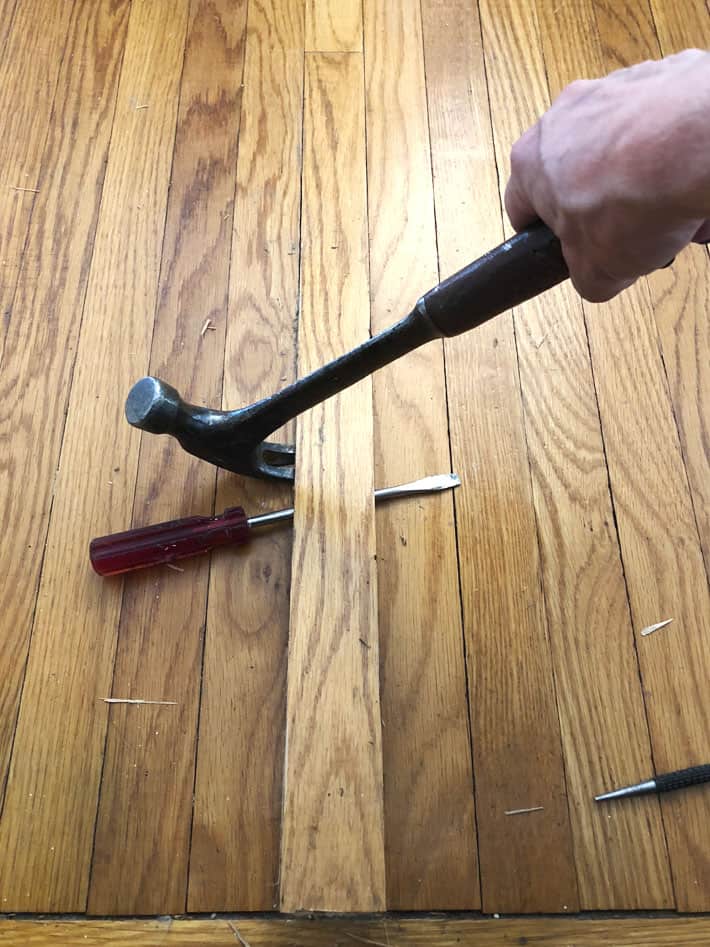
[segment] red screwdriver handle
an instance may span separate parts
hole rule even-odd
[[[100,576],[111,576],[198,555],[220,546],[245,544],[250,539],[250,527],[244,510],[240,507],[233,507],[214,517],[198,516],[166,522],[93,539],[90,544],[90,557],[93,568]]]

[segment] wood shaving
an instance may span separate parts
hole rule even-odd
[[[250,947],[249,942],[243,938],[236,927],[232,922],[228,920],[227,923],[229,927],[232,931],[236,938],[238,942],[243,947]]]
[[[648,626],[641,630],[641,635],[646,636],[670,624],[674,619],[668,619]]]
[[[19,186],[11,186],[11,189],[20,192],[36,193],[40,193],[39,189]]]
[[[180,573],[184,573],[184,569],[172,563],[167,562],[169,563],[165,563],[166,567],[171,569],[172,570]]]
[[[149,108],[149,104],[143,104],[141,105],[137,105],[135,106],[135,110],[141,110]]]
[[[510,810],[505,811],[505,815],[508,816],[530,813],[544,810],[544,807],[540,806],[525,808]]]
[[[211,323],[211,319],[207,319],[202,327],[200,332],[200,336],[203,337],[208,330],[216,331],[216,327]]]
[[[359,936],[353,933],[343,931],[344,935],[359,943],[374,945],[377,947],[388,947],[388,945],[382,942]]]
[[[143,705],[177,705],[177,701],[159,700],[130,699],[116,698],[101,698],[102,701],[109,704],[120,704]]]

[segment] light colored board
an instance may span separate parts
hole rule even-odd
[[[649,0],[650,10],[650,19],[655,30],[654,40],[659,44],[658,48],[661,55],[666,56],[690,48],[698,48],[707,49],[710,32],[710,11],[705,0],[682,0],[672,6],[667,6],[660,0]],[[646,44],[649,49],[653,49],[654,41],[650,39]],[[644,8],[647,12],[648,8],[644,3]]]
[[[298,422],[296,484],[289,648],[280,906],[286,912],[306,910],[362,912],[383,910],[385,903],[382,767],[374,516],[372,386],[369,377],[303,415]],[[343,54],[310,54],[306,56],[303,176],[301,310],[298,345],[299,372],[302,376],[364,341],[369,333],[367,216],[362,58]]]
[[[568,283],[517,309],[514,318],[536,513],[542,554],[542,572],[561,723],[568,796],[581,908],[586,910],[672,907],[673,901],[669,867],[658,799],[651,797],[632,807],[600,807],[592,800],[604,787],[633,783],[638,773],[652,771],[650,744],[619,547],[614,520],[582,305]],[[487,19],[484,43],[495,68],[489,69],[489,86],[501,195],[509,176],[509,151],[515,141],[550,104],[535,11],[529,3],[510,0]],[[564,37],[577,31],[590,45],[589,22],[578,3],[555,15],[565,19]],[[510,96],[510,89],[525,89],[525,94]]]
[[[706,248],[692,246],[678,256],[672,267],[651,275],[648,280],[651,301],[654,309],[662,353],[693,502],[693,506],[704,557],[706,574],[710,574],[710,317],[710,264]]]
[[[126,578],[112,691],[113,697],[176,699],[177,707],[111,706],[88,906],[91,914],[175,914],[185,911],[202,655],[209,563],[208,558],[181,563],[182,573],[166,568]],[[192,0],[180,92],[180,104],[161,270],[160,290],[151,357],[151,373],[170,381],[191,402],[218,404],[221,392],[245,28],[246,4],[223,0]],[[133,517],[135,526],[198,514],[213,513],[216,469],[186,453],[174,439],[143,437]],[[207,318],[215,330],[203,330]]]
[[[51,168],[37,201],[27,243],[27,261],[19,273],[15,299],[17,318],[10,322],[0,374],[0,449],[3,457],[0,478],[0,505],[4,535],[13,539],[0,545],[0,566],[4,578],[0,586],[0,667],[0,799],[4,790],[18,710],[44,548],[92,252],[128,17],[128,4],[85,4],[68,40],[70,58],[63,69],[44,156],[45,167]],[[61,221],[71,221],[71,230],[61,227]]]
[[[0,113],[3,117],[3,132],[0,143],[0,359],[11,315],[12,301],[22,262],[30,219],[40,185],[52,186],[48,179],[42,179],[40,171],[53,105],[69,34],[76,31],[78,20],[86,21],[86,3],[47,3],[43,0],[32,0],[11,11],[7,2],[0,6],[0,16],[8,17],[0,26],[0,48],[4,45],[0,59]],[[38,276],[39,261],[30,255],[27,260]],[[47,178],[53,173],[47,168]]]
[[[362,0],[305,0],[306,51],[361,52],[363,47],[362,42]]]
[[[244,918],[205,920],[132,921],[0,921],[0,943],[5,947],[44,947],[75,942],[83,947],[122,947],[126,945],[148,947],[231,947],[236,944],[252,947],[347,947],[351,944],[374,944],[384,947],[440,947],[457,944],[485,947],[532,944],[541,947],[666,947],[705,947],[710,939],[710,923],[706,918],[665,918],[583,919],[450,919],[446,918],[324,919],[311,920]]]
[[[577,897],[549,646],[547,642],[536,533],[511,316],[506,316],[446,345],[452,461],[464,484],[455,497],[469,677],[483,905],[485,910],[575,910]],[[444,277],[501,241],[502,232],[479,22],[463,4],[429,2],[424,5],[427,73],[441,272]],[[543,810],[512,817],[506,811],[539,806]]]
[[[155,304],[186,20],[186,4],[137,0],[132,6],[92,264],[44,561],[24,688],[0,830],[0,889],[7,910],[81,911],[85,905],[108,707],[100,701],[110,690],[121,584],[104,582],[91,572],[88,560],[89,538],[123,528],[130,517],[138,456],[138,438],[123,418],[123,399],[132,382],[146,371]],[[124,475],[112,481],[116,465]]]
[[[5,44],[11,31],[17,6],[17,0],[3,0],[0,3],[0,55],[4,55]]]
[[[213,557],[210,578],[188,900],[189,911],[270,910],[278,903],[279,849],[282,798],[286,652],[288,630],[291,530],[287,528],[260,535],[243,551]],[[295,354],[294,329],[298,308],[298,274],[303,55],[303,6],[286,0],[253,0],[249,3],[230,280],[223,407],[236,408],[267,396],[293,379]],[[292,504],[292,490],[228,474],[218,478],[217,508],[243,505],[251,514]]]
[[[609,0],[597,0],[590,4],[585,0],[579,7],[588,18],[587,30],[598,35],[592,45],[595,49],[600,45],[603,66],[602,74],[621,68],[646,59],[659,59],[658,41],[650,11],[649,0],[638,2],[623,2],[619,6]],[[674,9],[674,20],[680,12],[676,5]]]
[[[585,308],[612,491],[649,720],[655,770],[663,772],[706,761],[710,756],[705,694],[710,668],[706,631],[710,625],[710,597],[696,523],[646,281],[642,281],[606,305]],[[668,842],[677,908],[684,910],[706,910],[710,902],[710,795],[702,792],[684,792],[662,797],[662,810]],[[554,93],[578,74],[601,74],[627,52],[629,37],[635,36],[639,7],[622,3],[615,6],[614,33],[601,35],[601,49],[614,48],[615,57],[593,59],[597,47],[589,44],[586,35],[565,32],[565,42],[575,71],[565,75],[558,69],[559,21],[549,16],[543,28],[548,77]],[[667,632],[641,638],[642,628],[666,618],[674,619]],[[636,53],[649,55],[654,51],[639,46]],[[620,23],[628,23],[619,39]],[[650,774],[637,773],[638,780]]]
[[[377,538],[383,729],[387,902],[389,909],[404,910],[474,908],[480,905],[465,676],[452,495],[446,494],[377,509]],[[385,4],[368,0],[364,6],[372,329],[378,332],[398,320],[438,279],[420,7],[400,0]],[[376,484],[383,486],[450,469],[442,346],[437,342],[406,356],[374,376]]]
[[[651,275],[648,281],[686,467],[707,571],[710,576],[710,321],[708,317],[710,292],[710,266],[706,249],[694,247],[677,256],[673,267]],[[691,47],[710,48],[710,12],[703,0],[684,0],[670,8],[662,3],[652,2],[652,10],[662,54],[667,55]]]

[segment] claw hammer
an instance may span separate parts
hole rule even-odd
[[[130,424],[147,432],[173,435],[186,451],[225,469],[251,477],[292,481],[295,473],[295,446],[271,442],[265,439],[286,422],[416,348],[435,339],[462,334],[564,281],[569,275],[558,239],[546,225],[539,223],[515,235],[424,294],[404,319],[270,397],[238,410],[222,411],[187,404],[172,386],[154,377],[144,377],[133,386],[126,401],[126,417]]]

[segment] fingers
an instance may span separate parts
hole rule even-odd
[[[608,301],[633,284],[637,279],[623,279],[610,275],[600,267],[586,258],[584,254],[575,248],[563,243],[562,249],[570,274],[571,282],[581,297],[591,303],[602,303]]]
[[[511,172],[504,196],[504,201],[506,212],[515,230],[520,231],[536,220],[539,215],[534,203],[529,182],[535,179],[536,167],[539,162],[539,151],[537,142],[538,128],[535,126],[523,135],[513,146],[510,159],[511,165]]]
[[[524,190],[519,179],[511,176],[506,187],[504,198],[505,209],[512,225],[516,231],[520,231],[536,220],[538,216],[528,196]]]

